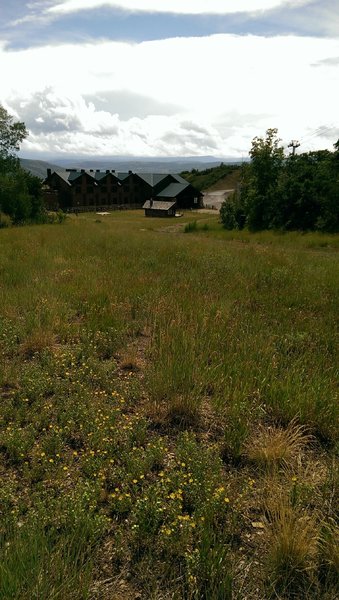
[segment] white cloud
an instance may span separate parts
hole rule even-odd
[[[49,8],[47,12],[57,14],[62,14],[75,12],[107,6],[127,11],[140,12],[166,13],[198,15],[205,14],[227,14],[239,12],[249,12],[273,9],[285,5],[291,4],[291,0],[141,0],[65,0]],[[293,5],[302,5],[309,2],[309,0],[294,0]]]
[[[321,126],[331,127],[337,120],[338,78],[330,60],[339,56],[339,41],[335,39],[285,37],[269,38],[220,34],[204,38],[180,38],[131,44],[106,41],[82,45],[70,44],[34,48],[10,52],[0,46],[0,61],[2,68],[2,95],[8,109],[28,124],[31,134],[23,146],[28,151],[94,153],[100,154],[187,155],[193,154],[246,155],[253,137],[264,133],[267,127],[278,127],[280,135],[286,140],[305,136]],[[124,118],[114,106],[115,92],[118,99],[125,95],[129,98],[129,113]],[[312,147],[332,147],[332,129],[323,138],[311,137]],[[151,99],[149,115],[139,111],[140,97]],[[107,109],[102,101],[106,92],[110,100]],[[95,95],[101,99],[96,106]],[[163,107],[163,114],[159,114],[159,107]],[[171,106],[171,111],[166,112],[166,106]]]

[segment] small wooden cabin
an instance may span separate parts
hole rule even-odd
[[[175,201],[179,209],[190,209],[192,208],[197,209],[202,207],[202,202],[203,194],[197,190],[190,184],[184,180],[179,176],[174,176],[179,180],[176,182],[170,183],[166,188],[159,192],[156,196],[159,201]]]
[[[159,201],[150,199],[146,201],[143,206],[145,213],[145,217],[174,217],[176,213],[176,201]]]

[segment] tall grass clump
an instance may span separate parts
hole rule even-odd
[[[304,447],[312,440],[305,427],[299,424],[296,419],[293,419],[286,428],[260,425],[257,430],[247,442],[245,451],[247,458],[263,468],[270,469],[284,465],[288,465],[296,461]]]
[[[268,561],[268,571],[273,592],[272,597],[279,593],[284,597],[297,597],[311,587],[315,577],[318,539],[318,528],[314,518],[306,514],[300,513],[279,498],[268,507],[268,516],[270,524],[270,531]]]
[[[198,227],[197,221],[195,219],[195,221],[187,223],[184,228],[184,232],[187,233],[193,232],[197,231]]]
[[[218,539],[210,528],[206,527],[203,532],[198,546],[195,551],[187,556],[187,597],[193,600],[199,600],[203,598],[214,600],[232,600],[232,580],[229,550],[227,546]]]
[[[51,529],[45,529],[38,523],[28,525],[19,521],[17,525],[17,531],[7,536],[2,542],[2,558],[0,562],[0,597],[4,599],[16,599],[29,600],[33,598],[46,598],[46,600],[67,599],[82,599],[88,597],[92,578],[91,574],[93,567],[93,555],[94,549],[89,536],[89,528],[92,524],[84,522],[75,528],[61,532]]]
[[[0,229],[4,229],[10,227],[12,224],[12,220],[10,216],[0,211]]]
[[[197,420],[199,415],[199,410],[202,400],[199,370],[199,364],[197,360],[197,354],[199,350],[196,327],[193,323],[188,324],[179,315],[168,323],[162,321],[155,324],[151,350],[151,361],[147,379],[150,396],[155,409],[160,411],[168,421],[186,425]],[[187,335],[189,326],[192,334]]]
[[[339,576],[339,525],[332,519],[325,523],[323,523],[320,529],[319,542],[319,575],[320,581],[324,590],[335,590],[338,584]]]

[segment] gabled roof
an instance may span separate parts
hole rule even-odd
[[[70,173],[64,170],[56,170],[51,174],[55,174],[54,173],[64,181],[70,186],[71,186],[71,181],[70,183],[69,177]]]
[[[157,198],[175,198],[185,189],[190,185],[187,181],[178,174],[162,173],[137,173],[136,175],[151,187],[154,188],[164,181],[165,188],[157,194]],[[133,174],[131,171],[127,172],[117,172],[114,170],[105,170],[101,171],[97,169],[72,169],[62,169],[53,171],[70,186],[79,178],[84,174],[85,174],[93,180],[94,185],[103,180],[110,174],[118,180],[118,185],[120,185]],[[166,178],[173,178],[175,181],[166,186]],[[197,192],[197,195],[201,196],[201,192]]]
[[[105,171],[97,171],[92,175],[95,177],[96,181],[100,181],[107,177],[110,173],[108,173]],[[115,176],[114,172],[113,175]]]
[[[121,181],[123,181],[129,177],[132,173],[130,172],[116,172],[115,174],[117,178]]]
[[[85,173],[90,177],[94,179],[94,174],[88,171],[83,171],[72,169],[74,170],[56,170],[51,174],[55,173],[69,185],[80,177]]]
[[[67,172],[66,170],[66,175],[69,182],[71,182],[79,178],[83,173],[84,172],[79,171],[75,171]]]
[[[118,173],[117,173],[114,171],[99,171],[97,170],[93,175],[95,178],[95,180],[99,182],[102,181],[110,175],[114,177],[114,179],[118,180]],[[118,181],[118,185],[121,185],[120,182],[121,181]],[[90,175],[92,175],[93,174],[91,172]]]
[[[172,174],[172,177],[176,179],[178,183],[181,183],[186,184],[187,182],[188,181],[184,179],[184,178],[177,174]]]
[[[158,210],[168,210],[173,207],[175,206],[176,202],[174,201],[170,202],[166,201],[162,201],[154,200],[153,201],[151,206],[151,200],[147,200],[144,204],[143,207],[144,209],[148,209],[150,208]]]
[[[112,175],[116,179],[124,179],[130,174],[120,173],[116,173],[115,171],[111,171],[106,170],[102,171],[96,170],[83,170],[73,169],[67,170],[56,170],[52,172],[55,173],[69,185],[70,185],[80,177],[84,174],[93,179],[94,183],[101,181],[109,175]]]
[[[138,177],[139,177],[152,187],[154,187],[164,179],[170,175],[171,174],[149,173],[144,173],[140,172],[142,173],[137,173]]]
[[[189,187],[190,183],[184,182],[186,183],[173,183],[169,184],[166,188],[157,194],[157,197],[162,198],[174,198],[176,197],[188,187]]]

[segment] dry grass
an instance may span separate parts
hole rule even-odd
[[[270,576],[270,582],[274,591],[278,593],[287,594],[287,597],[299,597],[294,595],[304,587],[309,588],[316,569],[318,544],[318,529],[316,518],[291,506],[287,500],[279,495],[275,498],[272,492],[266,511],[268,517],[269,531],[268,572]]]
[[[200,404],[195,399],[188,395],[174,395],[168,402],[166,406],[166,420],[172,424],[186,427],[196,425],[199,420],[200,410],[199,412]]]
[[[200,404],[197,404],[190,396],[180,395],[178,394],[164,400],[158,401],[154,400],[150,400],[146,403],[145,410],[146,415],[156,427],[167,429],[172,427],[176,427],[180,430],[187,428],[196,427],[199,425],[201,417]]]
[[[304,447],[309,444],[312,439],[305,426],[298,424],[294,418],[285,429],[278,427],[268,427],[260,426],[258,431],[250,438],[246,445],[245,452],[248,459],[261,467],[269,469],[276,466],[291,464],[300,454]]]
[[[126,353],[122,358],[120,364],[120,368],[125,371],[134,372],[136,372],[140,370],[140,366],[139,362],[137,358],[134,354],[128,353]]]
[[[339,578],[339,525],[333,521],[331,521],[322,525],[319,541],[320,567],[320,577],[326,585],[338,584]]]
[[[30,359],[37,354],[41,354],[45,350],[53,346],[55,342],[55,337],[50,331],[42,329],[37,329],[29,334],[24,341],[20,344],[19,348],[19,352],[21,356],[25,359]]]

